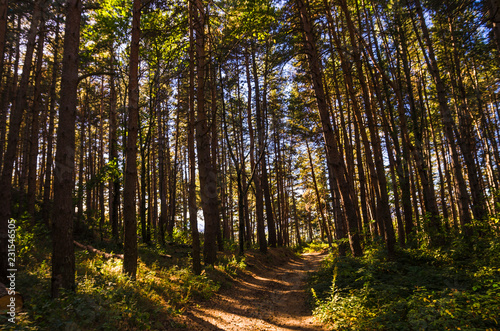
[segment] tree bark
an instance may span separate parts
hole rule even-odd
[[[419,0],[413,0],[420,24],[425,43],[427,65],[435,83],[443,128],[445,134],[451,151],[452,165],[451,165],[459,191],[459,197],[458,202],[460,217],[463,232],[470,235],[472,230],[468,227],[471,222],[471,218],[469,206],[470,202],[470,198],[467,190],[467,186],[461,168],[460,158],[458,148],[456,145],[455,126],[447,100],[447,96],[445,87],[436,58],[434,50],[421,5]],[[424,48],[423,42],[421,45]]]
[[[109,151],[110,155],[109,157],[110,161],[114,162],[114,166],[118,167],[118,153],[117,146],[118,148],[117,128],[117,100],[114,75],[110,75],[109,80],[110,89],[109,122]],[[119,218],[120,190],[120,184],[118,176],[115,176],[110,179],[109,186],[109,215],[112,232],[112,237],[115,243],[119,242]],[[114,72],[114,54],[113,45],[111,45],[111,55],[110,59],[111,65],[111,72]]]
[[[251,105],[252,95],[251,80],[249,59],[248,48],[245,53],[245,66],[246,72],[247,94],[247,122],[249,135],[250,161],[250,169],[252,170],[256,168],[255,155],[255,137],[252,120],[252,109]],[[251,246],[252,233],[250,225],[250,217],[247,211],[248,207],[248,198],[245,205],[246,206],[245,215],[245,231],[246,229],[245,241],[247,242],[247,246]],[[245,186],[250,184],[245,183]],[[244,161],[242,157],[242,162]],[[245,175],[245,173],[242,174]]]
[[[276,227],[273,212],[272,201],[271,196],[267,162],[267,158],[265,156],[262,161],[262,182],[264,198],[265,202],[268,236],[268,243],[270,247],[276,247],[277,241]],[[267,102],[268,68],[268,52],[266,52],[265,65],[264,81],[263,94],[263,108],[264,116],[262,116],[262,127],[265,132],[265,125],[268,111]],[[263,136],[265,134],[263,131]]]
[[[347,218],[347,222],[351,251],[354,256],[362,256],[362,251],[360,241],[359,230],[357,225],[358,221],[358,210],[353,188],[349,182],[347,171],[333,130],[326,100],[319,54],[317,48],[313,28],[308,11],[303,0],[296,0],[297,11],[300,17],[304,39],[305,48],[308,58],[310,72],[316,97],[317,104],[321,120],[324,139],[326,146],[327,161],[332,170],[331,174],[333,174],[340,190]]]
[[[73,239],[73,218],[74,210],[73,201],[75,146],[75,133],[77,98],[80,33],[80,22],[82,10],[82,2],[78,0],[68,0],[66,4],[66,21],[61,82],[61,93],[59,117],[59,124],[57,132],[57,146],[55,159],[54,182],[54,201],[58,202],[54,204],[53,225],[52,231],[53,241],[52,264],[52,297],[59,297],[60,289],[75,290],[75,261]]]
[[[28,171],[27,210],[31,218],[33,225],[35,221],[35,207],[36,199],[37,177],[37,172],[39,141],[39,130],[40,124],[39,115],[42,104],[42,94],[41,87],[43,56],[43,52],[45,40],[45,22],[43,18],[42,19],[39,36],[37,54],[37,60],[35,72],[34,99],[31,109],[31,128],[29,146]]]
[[[8,11],[8,0],[0,0],[0,57],[0,81],[1,81],[3,77],[4,65],[4,56],[6,40],[7,31]]]
[[[483,0],[483,4],[485,11],[486,20],[490,22],[498,52],[500,52],[500,0]],[[500,56],[497,60],[500,61]]]
[[[197,214],[198,208],[196,202],[196,177],[195,142],[195,102],[195,84],[194,80],[195,72],[195,68],[194,64],[195,58],[194,49],[195,45],[194,38],[194,26],[196,18],[195,9],[192,1],[189,1],[188,7],[189,25],[189,56],[190,60],[189,65],[189,106],[187,143],[188,145],[189,171],[189,192],[188,196],[189,214],[192,245],[192,254],[193,272],[197,275],[201,274],[200,251],[200,242],[198,230]]]
[[[325,212],[323,205],[321,201],[321,197],[319,191],[313,162],[311,152],[307,138],[305,140],[309,163],[311,169],[311,173],[316,199],[317,209],[321,220],[322,226],[327,236],[328,244],[331,249],[332,246],[332,237],[331,232],[326,219]]]
[[[265,232],[264,217],[264,200],[262,185],[262,170],[263,162],[256,165],[259,173],[254,178],[254,183],[256,203],[256,212],[257,234],[260,251],[265,253],[267,250],[267,244]],[[263,120],[261,107],[259,79],[257,66],[255,45],[252,43],[252,64],[254,80],[255,101],[256,121],[258,153],[259,155],[265,153]],[[263,159],[265,159],[264,155]]]
[[[132,32],[129,63],[129,75],[128,128],[128,132],[126,148],[126,165],[125,169],[123,201],[124,223],[124,254],[123,271],[133,279],[136,279],[137,263],[137,230],[136,207],[137,155],[137,146],[139,107],[139,78],[138,76],[139,62],[141,3],[141,0],[133,0]]]
[[[30,30],[28,31],[24,65],[17,93],[16,99],[10,114],[9,128],[6,151],[4,155],[4,161],[0,181],[1,186],[0,195],[0,282],[7,282],[7,278],[8,261],[7,257],[8,221],[11,214],[11,198],[13,166],[15,160],[20,128],[23,115],[27,107],[27,94],[34,50],[35,46],[35,40],[42,13],[41,12],[42,4],[44,0],[36,0]]]
[[[204,260],[206,264],[213,264],[216,262],[217,250],[217,228],[220,222],[219,218],[218,195],[215,170],[212,162],[211,153],[210,139],[207,112],[205,106],[205,74],[206,70],[205,33],[206,15],[203,0],[196,0],[195,4],[197,11],[197,16],[194,21],[196,34],[197,68],[197,112],[196,135],[198,158],[198,163],[201,200],[205,223],[205,231]]]

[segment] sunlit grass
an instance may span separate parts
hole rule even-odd
[[[498,330],[500,326],[500,273],[500,254],[498,237],[475,240],[473,247],[465,245],[463,240],[457,240],[445,248],[439,249],[400,249],[394,259],[390,260],[382,248],[375,246],[366,250],[366,254],[362,258],[338,257],[331,254],[324,261],[320,270],[310,278],[311,291],[315,305],[314,315],[335,330]]]
[[[19,292],[24,296],[24,309],[16,318],[16,325],[9,324],[5,315],[0,318],[0,329],[29,330],[157,330],[176,325],[174,317],[183,313],[188,305],[195,300],[207,300],[219,289],[219,284],[206,274],[194,275],[190,269],[190,258],[186,252],[180,252],[176,249],[167,250],[140,245],[137,275],[135,282],[122,272],[123,261],[117,258],[105,259],[85,251],[79,250],[75,251],[77,292],[63,292],[59,299],[50,299],[51,262],[50,257],[50,242],[46,240],[40,241],[32,237],[19,241],[28,240],[32,247],[26,248],[19,257],[23,264],[19,266],[17,283]],[[232,261],[220,269],[224,272],[229,271],[232,265],[244,266]],[[39,250],[35,258],[33,254],[35,249]]]

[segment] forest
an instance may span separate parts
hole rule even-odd
[[[308,309],[323,328],[369,330],[499,330],[500,305],[500,0],[210,0],[0,0],[0,312],[0,324],[7,329],[138,330],[194,327],[181,319],[193,302],[205,302],[258,266],[272,268],[294,258],[314,267],[305,279]],[[318,256],[322,257],[321,264],[299,260]]]

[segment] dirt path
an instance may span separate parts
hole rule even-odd
[[[232,287],[222,290],[211,300],[190,308],[183,322],[188,330],[232,330],[236,331],[247,330],[301,330],[305,331],[320,330],[326,330],[311,316],[310,307],[307,302],[308,296],[304,289],[307,273],[317,269],[321,260],[324,256],[318,253],[303,254],[301,259],[296,258],[278,266],[253,265],[250,258],[248,271],[236,280]]]

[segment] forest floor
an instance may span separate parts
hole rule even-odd
[[[208,301],[198,303],[190,307],[177,322],[188,330],[285,330],[327,330],[312,316],[309,296],[305,288],[308,272],[316,271],[325,255],[321,253],[306,253],[298,257],[278,249],[270,249],[266,255],[256,252],[247,252],[246,259],[247,268],[236,277],[229,286],[223,286],[219,292]]]

